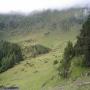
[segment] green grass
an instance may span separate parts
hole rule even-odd
[[[79,33],[80,28],[81,30],[81,25],[75,22],[76,23],[72,26],[71,22],[73,22],[76,14],[76,12],[78,16],[76,17],[81,18],[82,18],[82,9],[78,10],[78,7],[77,9],[65,10],[66,11],[56,12],[58,11],[52,12],[47,12],[40,14],[40,18],[38,15],[29,17],[22,17],[22,16],[18,18],[19,17],[12,19],[16,21],[16,23],[19,19],[21,20],[18,27],[16,28],[11,28],[11,24],[9,28],[5,28],[8,30],[0,30],[0,40],[5,40],[19,44],[21,46],[24,57],[24,60],[17,65],[16,65],[12,68],[0,74],[0,86],[17,86],[22,90],[60,90],[60,88],[63,88],[65,90],[90,90],[90,85],[80,86],[78,88],[77,83],[80,81],[85,81],[83,82],[90,81],[90,77],[81,77],[81,73],[85,71],[87,72],[88,70],[84,68],[73,66],[73,61],[71,69],[73,69],[70,79],[63,79],[58,76],[57,68],[59,64],[60,63],[53,65],[54,61],[57,60],[59,63],[62,58],[63,51],[66,45],[67,41],[71,40],[74,44],[76,41],[76,37]],[[28,52],[27,54],[24,50],[26,49],[24,48],[28,48],[33,45],[39,45],[37,44],[50,48],[51,50],[49,53],[45,54],[38,55],[37,57],[33,58],[30,57],[30,53]],[[62,29],[62,22],[63,20],[66,25],[70,24],[69,29],[69,31],[65,31],[64,28],[65,30],[64,26]],[[2,21],[2,17],[3,18],[5,19],[4,23],[5,23],[9,20],[11,16],[8,18],[7,16],[7,20],[3,17],[1,16],[0,20]],[[73,59],[75,60],[74,61],[81,58],[77,57]],[[56,24],[56,28],[55,29],[53,25],[54,23]],[[33,19],[34,21],[34,23],[32,23]],[[68,23],[68,20],[72,20],[70,21]],[[38,27],[42,26],[41,27],[41,28]],[[44,16],[45,14],[45,18]]]
[[[39,44],[43,45],[52,49],[49,53],[40,55],[34,58],[28,57],[30,56],[28,52],[28,56],[25,52],[23,52],[26,57],[25,57],[24,61],[23,61],[19,64],[5,72],[1,74],[0,75],[0,85],[9,86],[16,86],[20,87],[20,90],[40,90],[44,89],[47,90],[51,89],[52,90],[57,86],[59,87],[59,85],[62,86],[64,85],[64,89],[67,90],[84,90],[86,89],[82,89],[82,88],[89,87],[88,85],[84,87],[82,87],[79,89],[78,89],[76,85],[74,86],[75,83],[73,82],[72,84],[72,82],[75,78],[76,80],[79,75],[80,77],[80,72],[84,70],[81,68],[79,68],[71,67],[74,68],[74,71],[73,71],[71,80],[65,80],[61,79],[58,77],[58,73],[56,69],[58,65],[59,64],[54,65],[53,63],[56,59],[59,62],[61,60],[63,52],[65,46],[67,41],[70,40],[74,42],[76,41],[76,36],[77,36],[79,32],[74,26],[71,31],[67,32],[62,32],[58,30],[56,31],[51,31],[49,35],[45,36],[44,33],[49,31],[47,30],[41,30],[37,32],[30,32],[22,34],[16,34],[12,36],[11,34],[9,35],[7,39],[8,41],[18,43],[22,48],[23,51],[26,48],[30,47],[30,45]],[[72,88],[73,86],[73,89]]]
[[[80,67],[82,66],[76,65],[77,59],[78,61],[82,59],[82,57],[81,56],[73,58],[70,70],[72,71],[69,78],[67,79],[61,79],[63,78],[59,79],[61,81],[57,83],[59,84],[57,85],[56,86],[51,88],[50,90],[63,90],[61,89],[66,90],[90,90],[90,75],[87,75],[87,73],[90,73],[90,68]]]
[[[40,56],[36,58],[28,59],[20,63],[22,64],[18,65],[17,65],[13,68],[5,72],[0,75],[0,84],[3,85],[7,86],[11,86],[15,85],[20,87],[21,89],[22,90],[40,90],[43,86],[44,83],[47,82],[46,84],[48,83],[47,81],[51,79],[56,73],[54,72],[56,72],[53,66],[53,61],[56,59],[55,56],[53,56],[53,53],[49,53],[47,56],[47,54],[42,56]],[[52,55],[51,57],[48,56]],[[28,62],[29,64],[26,63]]]

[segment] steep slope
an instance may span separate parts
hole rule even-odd
[[[50,46],[52,49],[52,44],[54,47],[48,54],[44,54],[34,58],[30,58],[30,57],[26,55],[28,54],[23,54],[27,57],[24,58],[24,61],[17,65],[15,65],[15,67],[10,69],[7,71],[1,74],[0,75],[0,86],[17,86],[21,89],[19,90],[39,90],[45,88],[47,89],[45,90],[48,90],[48,88],[54,86],[58,85],[61,80],[58,79],[58,73],[56,69],[56,66],[57,68],[58,64],[55,65],[53,64],[56,59],[59,63],[61,57],[62,57],[63,50],[66,44],[67,39],[68,40],[73,40],[71,41],[75,40],[75,38],[77,34],[78,33],[74,34],[74,32],[67,32],[67,34],[63,34],[60,36],[58,36],[58,40],[56,41],[53,39],[54,40],[52,43],[50,38],[55,38],[57,36],[54,34],[49,38],[48,36],[46,41],[43,40],[42,44],[47,45],[45,46]],[[26,42],[21,42],[23,43],[18,43],[23,47],[21,48],[25,47],[29,47],[29,46],[31,42],[30,43]],[[47,43],[47,44],[44,42],[50,42],[49,44]],[[73,36],[70,35],[72,34]],[[54,43],[55,42],[57,43]],[[51,46],[50,44],[51,43]]]
[[[45,89],[47,90],[60,84],[61,83],[66,82],[60,79],[59,79],[57,70],[56,69],[58,65],[59,64],[54,65],[54,61],[60,61],[62,57],[64,47],[65,47],[67,41],[70,40],[74,43],[76,41],[76,37],[78,34],[84,19],[83,14],[83,9],[79,8],[73,8],[75,9],[63,10],[62,11],[54,10],[55,11],[49,10],[45,11],[36,13],[37,14],[32,14],[27,16],[9,15],[8,15],[3,16],[2,14],[0,19],[2,19],[0,25],[1,25],[0,30],[0,34],[4,33],[2,34],[4,35],[0,36],[0,39],[7,40],[11,42],[14,42],[20,45],[22,49],[24,56],[24,61],[12,68],[5,72],[1,74],[0,75],[0,86],[17,86],[21,89],[19,90],[40,90]],[[29,48],[30,46],[31,45],[41,45],[50,48],[51,50],[50,52],[46,54],[42,54],[37,57],[31,58],[29,53],[26,53],[24,52],[25,48]],[[2,23],[4,24],[1,24]]]
[[[33,33],[38,32],[42,32],[46,35],[47,35],[51,32],[55,31],[59,31],[59,32],[63,31],[67,32],[66,31],[79,27],[80,27],[80,26],[83,22],[83,20],[85,17],[83,13],[84,12],[83,8],[71,8],[71,9],[59,11],[60,10],[48,10],[40,12],[38,12],[34,14],[33,13],[29,15],[25,16],[26,15],[19,15],[15,14],[17,15],[7,14],[5,15],[1,14],[0,17],[0,33],[4,35],[2,36],[0,36],[0,38],[9,39],[14,37],[18,37],[21,38],[19,37],[23,38],[21,37],[26,36],[26,34],[33,32]]]

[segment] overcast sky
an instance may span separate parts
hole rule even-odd
[[[20,12],[26,12],[24,13],[30,12],[36,10],[41,10],[51,8],[56,8],[54,9],[59,8],[60,9],[73,6],[78,5],[83,5],[89,3],[90,6],[90,0],[0,0],[0,13],[5,13],[13,11]]]

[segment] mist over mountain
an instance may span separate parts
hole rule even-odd
[[[60,89],[67,90],[90,90],[90,68],[84,66],[90,66],[90,34],[90,15],[89,17],[90,11],[89,0],[85,1],[85,0],[53,0],[52,1],[44,0],[44,4],[45,1],[44,10],[42,7],[44,6],[41,3],[43,0],[38,0],[36,1],[37,3],[33,2],[36,0],[30,1],[32,0],[26,0],[21,2],[21,0],[16,0],[12,1],[8,3],[9,8],[0,8],[0,61],[0,88],[11,86],[9,87],[17,87],[17,86],[22,90],[62,90]],[[28,3],[26,7],[24,2],[29,2],[29,1],[35,4]],[[6,4],[3,0],[2,3],[3,3],[1,7]],[[24,5],[26,11],[22,11]],[[40,2],[40,8],[38,8],[38,4]],[[11,12],[7,13],[8,11],[12,10]],[[18,12],[18,8],[21,9]],[[18,7],[15,9],[16,5]],[[59,3],[57,2],[61,2],[61,4]],[[12,9],[11,7],[10,5],[12,5]],[[62,5],[59,7],[57,6]],[[27,9],[30,8],[31,6],[31,9]],[[20,4],[20,8],[19,7]]]
[[[77,7],[78,8],[73,7],[75,8],[72,8],[60,10],[55,9],[55,10],[50,9],[41,11],[32,12],[31,14],[25,15],[20,13],[16,13],[12,14],[11,13],[7,14],[0,14],[0,32],[1,36],[0,37],[6,36],[4,38],[8,36],[6,35],[10,35],[8,37],[13,35],[12,33],[16,34],[32,32],[32,31],[36,31],[40,30],[45,31],[45,29],[49,30],[50,31],[58,31],[56,30],[63,31],[67,31],[71,29],[73,27],[77,27],[81,25],[84,21],[85,19],[88,15],[88,11],[89,9],[85,7],[86,8]],[[9,34],[6,34],[7,33]]]

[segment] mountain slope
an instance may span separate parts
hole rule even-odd
[[[54,10],[55,11],[49,10],[45,11],[36,13],[37,14],[32,14],[27,16],[9,15],[1,15],[0,18],[1,21],[0,26],[0,34],[4,34],[0,36],[0,39],[7,40],[18,44],[21,46],[24,57],[24,61],[23,61],[19,64],[3,73],[0,74],[0,86],[16,86],[20,87],[20,90],[39,90],[44,88],[47,90],[58,85],[63,84],[64,80],[60,79],[59,79],[57,70],[55,69],[57,68],[59,63],[62,58],[63,50],[66,45],[66,42],[70,40],[71,41],[74,43],[76,42],[76,37],[79,33],[79,31],[83,22],[85,17],[83,17],[83,9],[81,8],[73,8],[75,9],[63,10],[62,11]],[[33,58],[30,57],[30,53],[28,53],[24,52],[25,49],[30,47],[30,45],[39,45],[37,44],[50,48],[51,50],[49,53],[43,54]],[[57,59],[58,62],[55,66],[54,63]],[[68,85],[68,82],[67,84],[65,87],[69,86]]]
[[[58,31],[65,31],[65,32],[72,29],[80,26],[83,22],[82,22],[85,17],[83,14],[83,10],[84,12],[83,8],[71,8],[71,9],[59,11],[60,10],[48,10],[40,12],[34,13],[36,14],[31,14],[26,16],[22,15],[16,15],[18,14],[14,15],[10,14],[6,15],[0,15],[0,33],[4,35],[2,36],[0,36],[0,37],[5,39],[6,37],[6,39],[19,36],[20,37],[21,35],[21,37],[25,35],[26,37],[26,34],[33,32],[33,33],[36,32],[41,32],[45,33],[46,36],[49,32]]]

